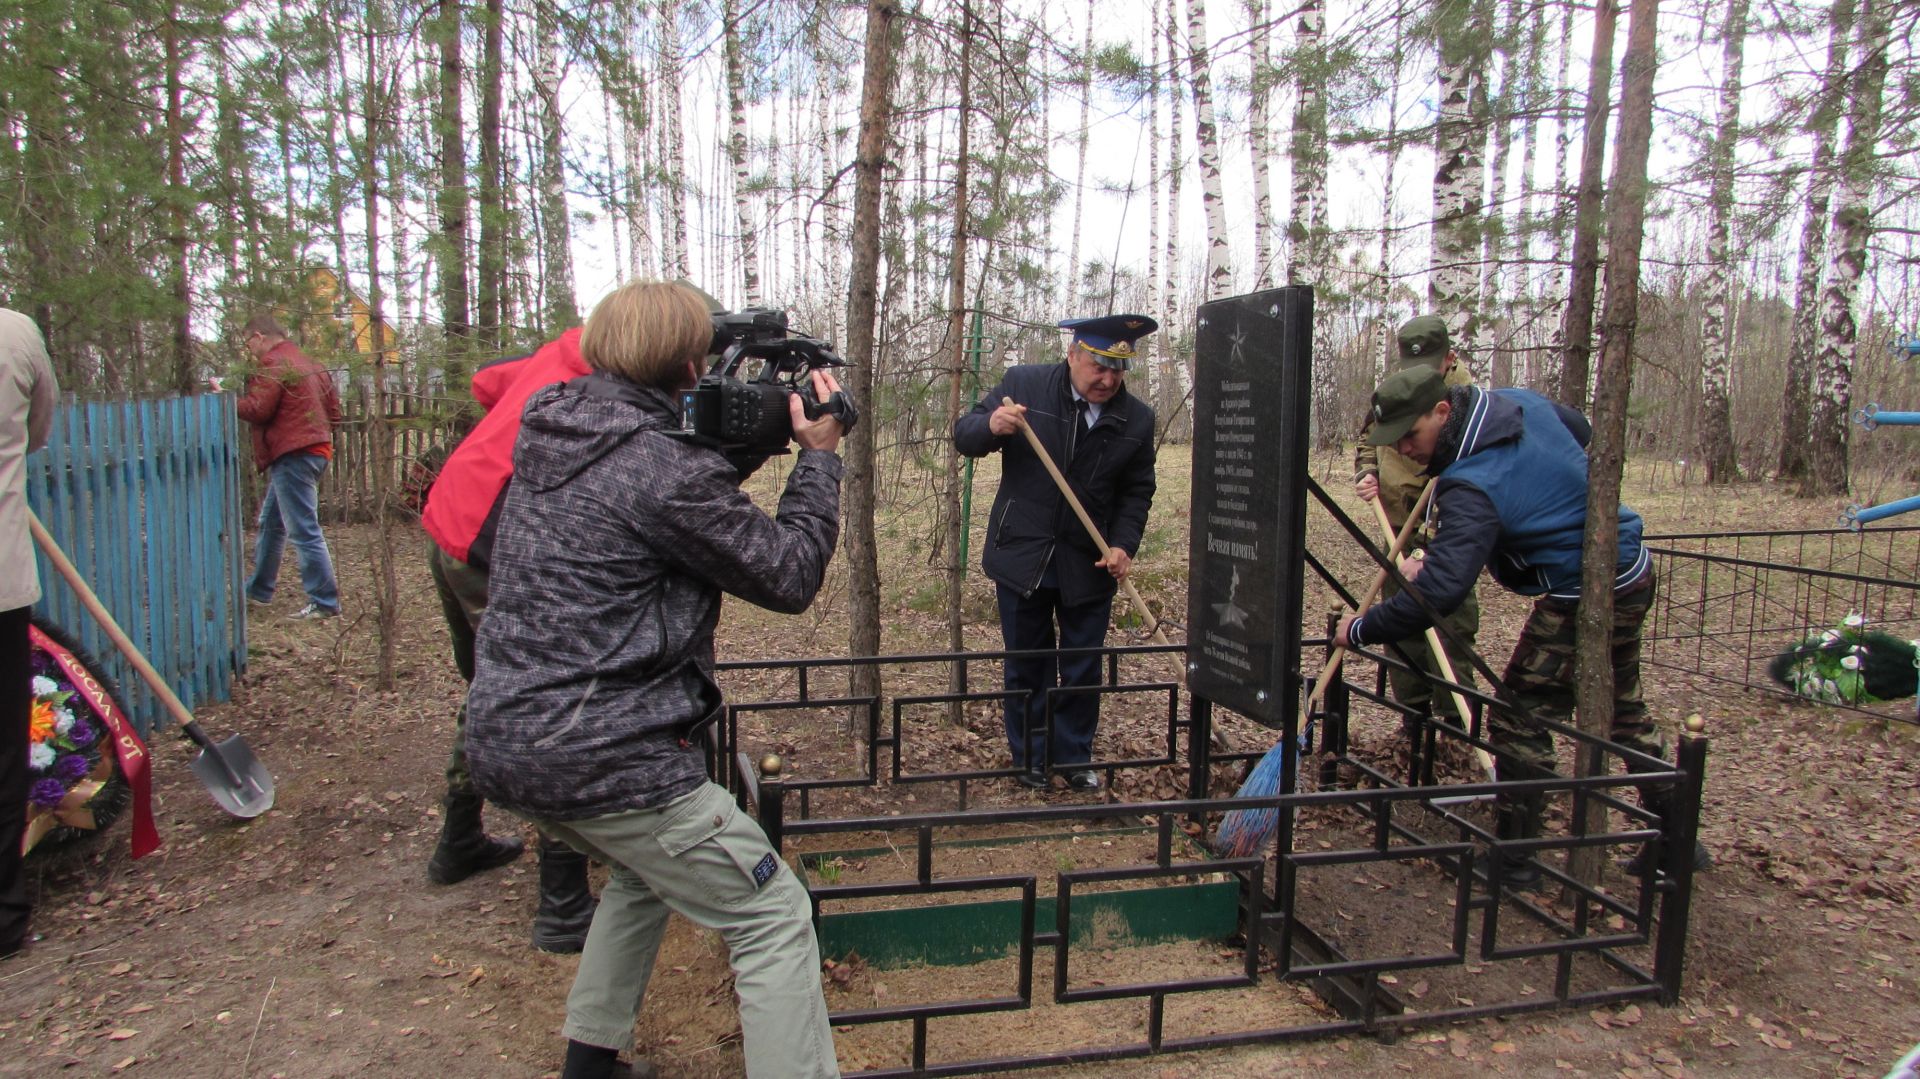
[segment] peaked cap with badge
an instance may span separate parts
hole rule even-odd
[[[1397,334],[1399,352],[1398,369],[1419,365],[1438,369],[1452,348],[1445,320],[1436,315],[1422,315],[1411,319],[1402,325]]]
[[[1437,404],[1449,395],[1445,378],[1435,369],[1418,364],[1405,366],[1382,382],[1373,395],[1371,410],[1372,425],[1367,437],[1369,443],[1376,446],[1391,446],[1406,434],[1421,416],[1434,409]]]
[[[1159,328],[1156,319],[1140,314],[1117,314],[1108,316],[1062,320],[1057,324],[1060,329],[1073,331],[1073,340],[1087,349],[1097,364],[1123,373],[1129,370],[1135,353],[1134,342]]]

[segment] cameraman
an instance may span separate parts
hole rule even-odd
[[[799,452],[775,517],[766,516],[738,488],[738,473],[716,449],[676,436],[676,392],[697,380],[713,330],[706,306],[692,289],[657,281],[620,287],[597,306],[581,334],[581,355],[595,373],[536,393],[527,405],[493,555],[490,602],[480,628],[477,671],[469,696],[467,751],[475,784],[485,796],[611,868],[568,1001],[565,1079],[612,1075],[618,1050],[632,1046],[634,1024],[670,908],[724,936],[734,972],[749,1076],[837,1076],[807,892],[724,788],[708,781],[695,732],[721,715],[721,694],[712,676],[714,631],[724,590],[768,609],[796,614],[814,600],[837,541],[841,427],[831,416],[807,421],[797,394],[788,403]],[[810,387],[823,403],[839,389],[831,374],[816,369]]]

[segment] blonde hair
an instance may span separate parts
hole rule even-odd
[[[616,374],[641,385],[671,388],[680,385],[686,363],[703,358],[714,334],[706,304],[694,290],[679,284],[651,280],[631,282],[617,289],[598,303],[585,324],[580,341],[582,359],[595,370]]]

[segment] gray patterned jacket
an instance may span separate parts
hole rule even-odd
[[[528,401],[492,558],[489,604],[478,635],[477,668],[468,698],[467,749],[475,785],[492,802],[534,817],[572,820],[661,805],[695,788],[704,778],[703,756],[688,744],[688,733],[716,716],[722,701],[712,677],[713,637],[723,590],[776,612],[796,613],[811,605],[837,543],[840,460],[833,452],[800,451],[774,518],[762,512],[739,488],[738,474],[718,451],[667,435],[676,414],[668,394],[598,374],[540,391]]]

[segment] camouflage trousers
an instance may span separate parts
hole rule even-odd
[[[1523,628],[1503,677],[1516,702],[1534,716],[1565,722],[1574,714],[1576,687],[1577,602],[1543,598],[1537,601]],[[1651,572],[1643,585],[1615,597],[1611,652],[1614,681],[1614,703],[1609,737],[1613,742],[1664,760],[1669,759],[1665,738],[1648,713],[1642,697],[1640,676],[1642,629],[1656,593]],[[1493,709],[1489,736],[1503,762],[1503,769],[1522,776],[1532,769],[1556,772],[1553,739],[1545,726],[1512,709]],[[1510,769],[1506,762],[1511,759],[1522,768]]]
[[[476,632],[487,604],[488,580],[486,572],[459,561],[441,550],[436,543],[429,541],[427,560],[449,632],[456,666],[465,683],[473,680]],[[468,768],[465,746],[467,712],[464,697],[455,718],[455,732],[446,772],[449,797],[477,798]]]
[[[1393,699],[1410,709],[1448,717],[1463,727],[1467,725],[1464,717],[1458,717],[1452,694],[1435,688],[1428,680],[1412,672],[1389,666],[1387,673]],[[1441,626],[1468,648],[1475,646],[1480,620],[1480,611],[1475,593],[1470,590],[1461,606],[1441,619]],[[1425,636],[1421,633],[1397,642],[1402,651],[1425,673],[1435,679],[1444,678]],[[1472,665],[1460,648],[1450,641],[1445,631],[1440,636],[1461,685],[1475,685]],[[1382,601],[1399,592],[1398,586],[1389,579],[1382,592]]]

